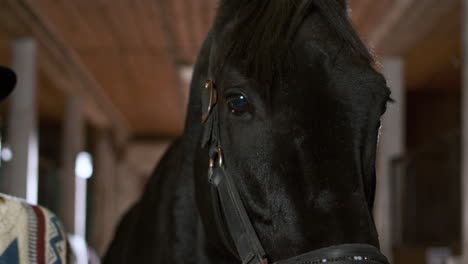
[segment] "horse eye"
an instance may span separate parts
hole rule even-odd
[[[239,114],[250,111],[251,110],[251,106],[248,100],[245,96],[238,94],[236,95],[232,95],[227,98],[227,102],[228,106],[232,113],[236,113]]]

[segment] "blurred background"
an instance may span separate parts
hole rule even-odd
[[[1,142],[0,191],[47,207],[58,214],[69,231],[85,239],[100,256],[104,254],[119,218],[139,197],[155,165],[172,140],[182,133],[193,65],[202,42],[214,18],[217,0],[0,0],[0,64],[14,68],[20,78],[17,89],[8,100],[0,105]],[[462,0],[350,0],[350,13],[355,26],[378,60],[378,66],[387,77],[395,100],[384,119],[379,149],[378,168],[378,192],[375,215],[383,250],[397,264],[440,263],[449,256],[462,254],[463,227],[462,222],[465,189],[463,177],[468,177],[468,168],[463,167],[462,154],[468,147],[462,143],[462,118],[463,106],[468,104],[468,98],[462,99],[463,41],[464,6]]]

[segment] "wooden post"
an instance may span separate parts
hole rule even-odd
[[[194,68],[192,65],[188,66],[186,65],[179,68],[179,77],[181,81],[180,83],[183,102],[182,103],[184,107],[184,114],[186,111],[186,109],[188,105],[190,90],[190,86],[192,78]]]
[[[468,263],[468,0],[463,0],[463,28],[462,32],[463,46],[463,63],[462,76],[463,80],[462,89],[462,100],[461,104],[462,108],[461,112],[462,120],[462,128],[461,165],[462,198],[461,196],[462,202],[462,263]]]
[[[91,224],[92,231],[90,234],[90,239],[91,245],[101,257],[107,249],[108,245],[112,238],[116,220],[116,195],[119,196],[115,191],[116,178],[116,170],[115,153],[113,149],[111,136],[107,131],[103,130],[98,133],[96,140],[95,155],[96,164],[95,171],[92,181],[91,188],[93,202],[92,203],[92,215]]]
[[[402,58],[396,57],[389,57],[384,59],[383,64],[383,72],[388,81],[388,84],[392,92],[392,97],[396,103],[389,104],[387,111],[382,120],[382,127],[378,149],[377,168],[377,186],[376,203],[374,208],[375,218],[380,240],[382,252],[391,260],[393,251],[392,222],[392,203],[395,198],[391,196],[391,177],[390,173],[392,160],[401,156],[404,152],[405,114],[405,95],[403,71],[404,67]]]
[[[77,192],[76,185],[77,180],[75,173],[75,160],[78,153],[83,150],[84,142],[84,116],[83,112],[82,99],[75,95],[68,95],[66,99],[64,119],[63,129],[62,148],[62,190],[63,194],[62,201],[62,208],[60,216],[66,228],[71,233],[80,234],[82,230],[80,226],[77,226],[75,216],[76,206],[76,196]]]
[[[14,40],[12,47],[13,67],[18,77],[18,82],[16,87],[11,96],[11,103],[8,123],[7,140],[11,147],[13,155],[13,159],[7,165],[6,170],[4,192],[18,197],[25,198],[29,203],[36,204],[38,193],[38,147],[36,93],[36,77],[37,73],[36,58],[36,53],[37,49],[35,40],[28,38]]]

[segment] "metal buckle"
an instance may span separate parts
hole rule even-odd
[[[215,151],[211,151],[210,156],[209,166],[210,168],[214,168],[216,165],[220,168],[223,168],[224,162],[223,157],[223,153],[221,147],[217,147]],[[217,160],[217,165],[216,163]]]
[[[208,107],[207,111],[203,114],[202,119],[202,124],[206,122],[208,119],[213,109],[213,107],[217,102],[217,95],[216,90],[214,86],[214,82],[211,80],[209,80],[205,82],[205,89],[209,89],[209,98]]]
[[[222,177],[220,177],[219,173],[215,175],[214,170],[217,167],[222,169],[224,165],[223,153],[221,147],[217,147],[216,149],[213,148],[210,152],[210,156],[208,172],[208,182],[216,186],[218,185]]]

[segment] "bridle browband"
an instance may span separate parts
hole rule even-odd
[[[219,110],[217,104],[219,96],[213,80],[208,80],[205,84],[204,94],[208,93],[204,99],[208,99],[206,109],[202,116],[202,123],[204,127],[202,147],[209,147],[209,160],[208,179],[210,186],[212,205],[214,212],[216,228],[224,245],[231,253],[239,258],[242,264],[268,264],[267,256],[250,220],[233,179],[225,167],[220,138]],[[355,263],[378,264],[389,264],[387,258],[374,246],[362,244],[345,244],[312,251],[286,260],[273,263],[274,264],[321,264],[325,263],[342,264]]]

